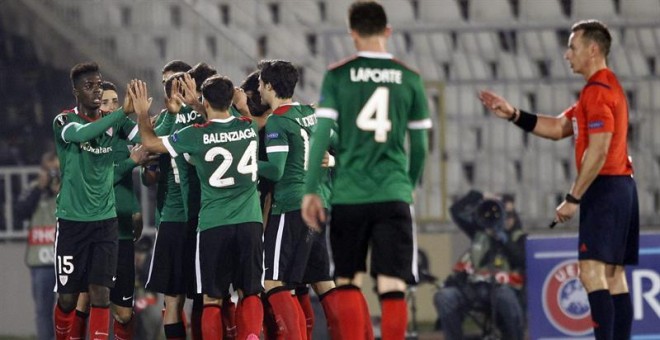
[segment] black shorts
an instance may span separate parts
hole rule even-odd
[[[598,260],[609,264],[622,265],[634,265],[638,263],[639,251],[639,211],[637,191],[634,179],[630,176],[603,176],[599,175],[589,187],[583,196],[580,211],[579,241],[578,248],[580,260]]]
[[[330,255],[328,249],[327,228],[324,224],[320,233],[312,232],[312,243],[310,253],[308,258],[307,265],[303,278],[303,283],[313,283],[332,280],[330,265]],[[328,213],[326,210],[326,216]]]
[[[228,294],[230,283],[235,289],[243,291],[245,296],[259,293],[263,291],[262,281],[263,267],[263,227],[261,223],[251,222],[238,224],[220,226],[202,231],[197,234],[196,270],[197,286],[200,287],[197,292],[216,298],[223,298]]]
[[[186,251],[188,226],[187,222],[161,222],[156,235],[152,258],[147,281],[144,287],[149,291],[162,293],[168,295],[179,295],[187,293],[186,284]]]
[[[56,292],[67,294],[76,293],[87,291],[89,283],[112,288],[115,284],[117,260],[118,234],[117,218],[107,219],[107,220],[83,222],[58,219],[55,246],[55,268],[57,279]]]
[[[410,205],[404,202],[384,202],[376,203],[349,205],[333,205],[331,215],[330,226],[330,237],[336,277],[352,278],[356,273],[366,271],[366,259],[370,244],[372,246],[370,272],[372,276],[383,275],[400,278],[408,283],[415,283],[416,279],[412,272],[416,270],[416,245]]]
[[[110,300],[114,305],[131,308],[133,306],[135,281],[135,250],[133,240],[119,240],[117,267],[115,287],[110,290]]]
[[[314,241],[318,234],[307,227],[302,218],[300,209],[278,215],[270,215],[264,235],[264,250],[265,280],[280,281],[290,284],[296,284],[303,283],[308,261]]]

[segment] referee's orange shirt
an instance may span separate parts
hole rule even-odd
[[[613,134],[605,163],[599,173],[601,175],[629,175],[633,173],[632,163],[627,150],[628,108],[625,93],[613,72],[607,68],[596,72],[582,89],[577,103],[564,112],[565,116],[572,121],[575,144],[575,155],[578,172],[581,170],[583,155],[589,144],[589,134],[608,132]]]

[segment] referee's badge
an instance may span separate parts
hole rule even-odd
[[[61,285],[64,286],[67,284],[68,280],[68,275],[59,275],[59,280]]]

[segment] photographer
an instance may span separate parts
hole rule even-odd
[[[16,206],[16,213],[19,219],[29,221],[28,240],[26,255],[26,262],[30,269],[33,299],[35,304],[37,337],[38,340],[53,339],[53,309],[55,298],[53,290],[55,283],[54,261],[53,256],[56,222],[54,214],[56,197],[60,189],[60,179],[59,160],[54,152],[47,152],[42,157],[41,167],[37,179],[31,183],[20,196]]]
[[[452,216],[458,227],[471,238],[471,246],[455,265],[453,274],[449,276],[443,288],[436,293],[434,300],[446,340],[463,339],[462,324],[466,313],[474,309],[478,309],[491,315],[502,334],[503,339],[523,339],[524,316],[521,301],[521,291],[523,287],[524,253],[524,243],[526,238],[515,210],[513,197],[505,194],[502,198],[486,197],[477,191],[471,191],[452,205],[450,209]]]

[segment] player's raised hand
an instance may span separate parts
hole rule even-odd
[[[511,118],[514,113],[515,108],[511,105],[502,97],[490,91],[484,90],[478,93],[478,96],[483,105],[487,108],[497,116],[501,118],[507,119]]]
[[[317,232],[321,232],[321,224],[326,222],[326,216],[324,208],[322,202],[321,198],[316,194],[306,194],[303,198],[301,207],[301,211],[303,219],[307,226],[311,229]]]
[[[171,96],[165,99],[165,104],[167,109],[169,113],[174,114],[178,114],[182,106],[182,98],[180,94],[181,85],[179,79],[174,79],[172,82]]]
[[[149,152],[141,145],[139,144],[137,145],[131,149],[130,156],[129,156],[136,164],[140,165],[144,165],[150,161],[150,156]]]
[[[250,111],[248,106],[247,103],[247,96],[243,89],[240,87],[235,87],[234,95],[233,96],[232,101],[238,111],[243,115],[249,117],[251,117]]]
[[[195,80],[189,75],[191,74],[185,73],[182,81],[180,81],[180,98],[186,105],[195,107],[195,105],[199,104],[198,98],[199,96],[197,93]]]
[[[135,111],[138,115],[148,115],[148,111],[150,107],[152,99],[148,97],[148,92],[146,83],[140,80],[133,80],[130,87],[129,92],[132,98],[133,104]]]
[[[126,94],[124,98],[123,110],[126,115],[132,114],[135,110],[134,110],[132,98],[130,95],[130,90],[133,81],[132,81],[127,84],[126,90]]]

